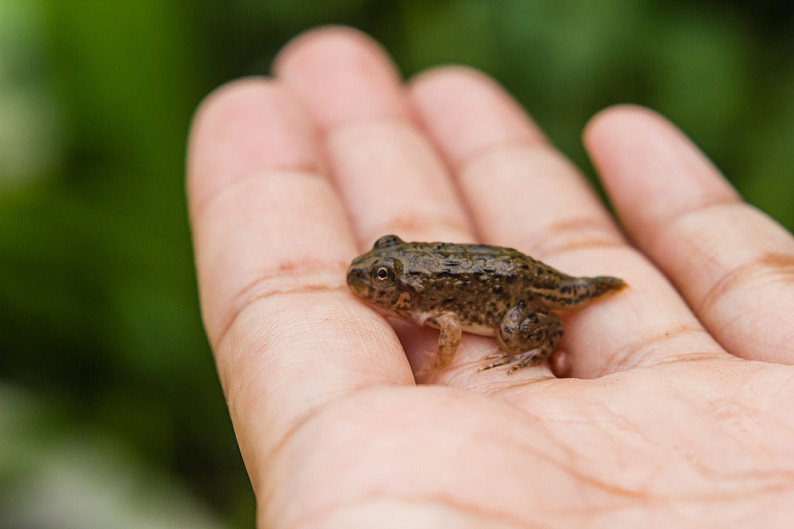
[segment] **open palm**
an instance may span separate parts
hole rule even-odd
[[[700,152],[663,118],[641,108],[619,107],[602,112],[587,128],[584,141],[631,242],[627,241],[577,170],[551,146],[522,110],[490,79],[463,68],[438,68],[404,85],[376,43],[351,30],[330,27],[299,37],[280,54],[273,77],[233,82],[209,97],[197,114],[190,141],[188,187],[203,314],[240,446],[257,496],[260,526],[277,528],[788,527],[794,514],[794,369],[794,241],[789,233],[742,201]],[[573,376],[557,379],[546,365],[507,375],[505,370],[478,371],[496,347],[492,340],[466,335],[452,366],[414,378],[432,359],[437,331],[390,323],[350,295],[344,284],[348,261],[386,232],[409,240],[476,241],[514,247],[571,274],[620,276],[632,287],[618,296],[565,316],[566,330],[556,368]]]

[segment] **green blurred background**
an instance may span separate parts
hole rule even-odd
[[[635,102],[653,107],[674,120],[715,160],[745,197],[791,229],[794,223],[794,10],[788,1],[672,0],[529,1],[509,0],[341,0],[337,1],[195,0],[0,0],[0,493],[0,528],[184,527],[238,528],[253,527],[254,503],[200,322],[183,189],[184,146],[191,113],[202,97],[220,83],[239,76],[266,73],[276,50],[295,34],[319,24],[343,23],[362,28],[386,44],[406,76],[437,63],[465,63],[488,71],[518,97],[566,154],[592,174],[580,143],[580,131],[591,114],[612,103]]]

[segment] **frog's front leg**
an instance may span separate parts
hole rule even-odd
[[[504,354],[495,357],[499,360],[483,368],[485,370],[505,365],[513,364],[507,374],[537,363],[546,358],[556,347],[563,333],[563,323],[558,315],[540,308],[537,304],[524,301],[520,301],[505,314],[496,333],[496,339]]]
[[[440,332],[438,343],[438,348],[435,361],[428,370],[432,370],[445,367],[451,362],[461,341],[462,335],[462,328],[459,318],[453,313],[446,313],[429,318],[425,324],[439,328]]]

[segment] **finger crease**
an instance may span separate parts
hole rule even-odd
[[[727,294],[753,282],[764,281],[771,283],[779,281],[785,282],[790,286],[794,286],[794,255],[770,252],[762,255],[745,264],[741,265],[726,273],[718,280],[714,284],[701,299],[696,312],[700,314],[708,313],[713,309],[715,304]]]
[[[363,117],[329,125],[318,129],[322,139],[325,143],[329,142],[331,137],[352,129],[376,127],[390,127],[406,129],[418,135],[423,132],[405,115],[380,115],[382,116]]]
[[[682,325],[661,331],[653,336],[639,338],[616,351],[607,364],[604,374],[615,371],[623,371],[639,365],[651,364],[656,365],[665,355],[656,354],[661,344],[669,344],[675,340],[683,337],[704,336],[710,336],[700,325],[690,324],[682,324]],[[683,359],[689,358],[688,354],[678,358]],[[704,355],[698,354],[697,358],[702,359]],[[669,351],[665,351],[666,355]]]
[[[472,166],[480,160],[487,158],[494,154],[503,154],[510,151],[535,151],[539,150],[557,153],[550,150],[550,146],[545,139],[536,137],[524,137],[501,141],[483,146],[473,151],[453,164],[454,174],[460,175],[464,173],[466,168]],[[568,163],[567,159],[563,158]]]
[[[255,181],[263,180],[276,175],[289,177],[327,180],[319,164],[308,162],[304,164],[293,164],[281,166],[276,166],[234,174],[224,175],[216,175],[216,179],[221,180],[224,184],[214,189],[212,193],[204,193],[205,196],[197,196],[192,200],[191,213],[194,220],[199,218],[201,214],[213,204],[222,201],[225,197],[232,196],[241,189]]]
[[[562,220],[558,222],[549,224],[535,231],[525,238],[529,241],[526,246],[530,254],[547,258],[551,256],[557,256],[573,250],[618,247],[625,246],[626,242],[616,229],[602,218],[593,216]]]
[[[733,196],[729,197],[721,196],[704,201],[697,205],[689,205],[681,207],[650,223],[650,230],[643,230],[643,246],[658,247],[657,239],[666,235],[671,231],[675,231],[675,227],[683,221],[695,216],[714,214],[713,210],[720,210],[726,208],[746,207],[747,205],[742,202],[738,202],[736,197]]]
[[[461,220],[450,216],[443,216],[417,215],[409,216],[395,216],[386,222],[382,223],[381,227],[375,230],[368,230],[371,235],[363,239],[368,240],[376,240],[379,236],[391,233],[401,234],[402,233],[420,233],[426,230],[428,226],[439,227],[454,233],[459,233],[462,240],[469,240],[471,236],[469,228],[467,224]]]
[[[337,290],[347,288],[344,280],[347,263],[340,261],[331,264],[327,261],[317,262],[306,261],[296,262],[284,261],[277,268],[264,270],[259,273],[233,296],[227,318],[213,344],[214,351],[222,343],[224,338],[241,313],[253,303],[275,295]]]

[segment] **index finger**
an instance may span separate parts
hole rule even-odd
[[[256,489],[256,469],[305,421],[326,403],[370,386],[385,384],[413,384],[413,378],[401,346],[388,324],[348,295],[344,280],[347,263],[358,252],[339,198],[323,173],[324,164],[315,141],[313,125],[287,90],[269,80],[243,80],[220,89],[203,104],[194,121],[188,155],[188,191],[204,322],[214,353],[240,446]]]

